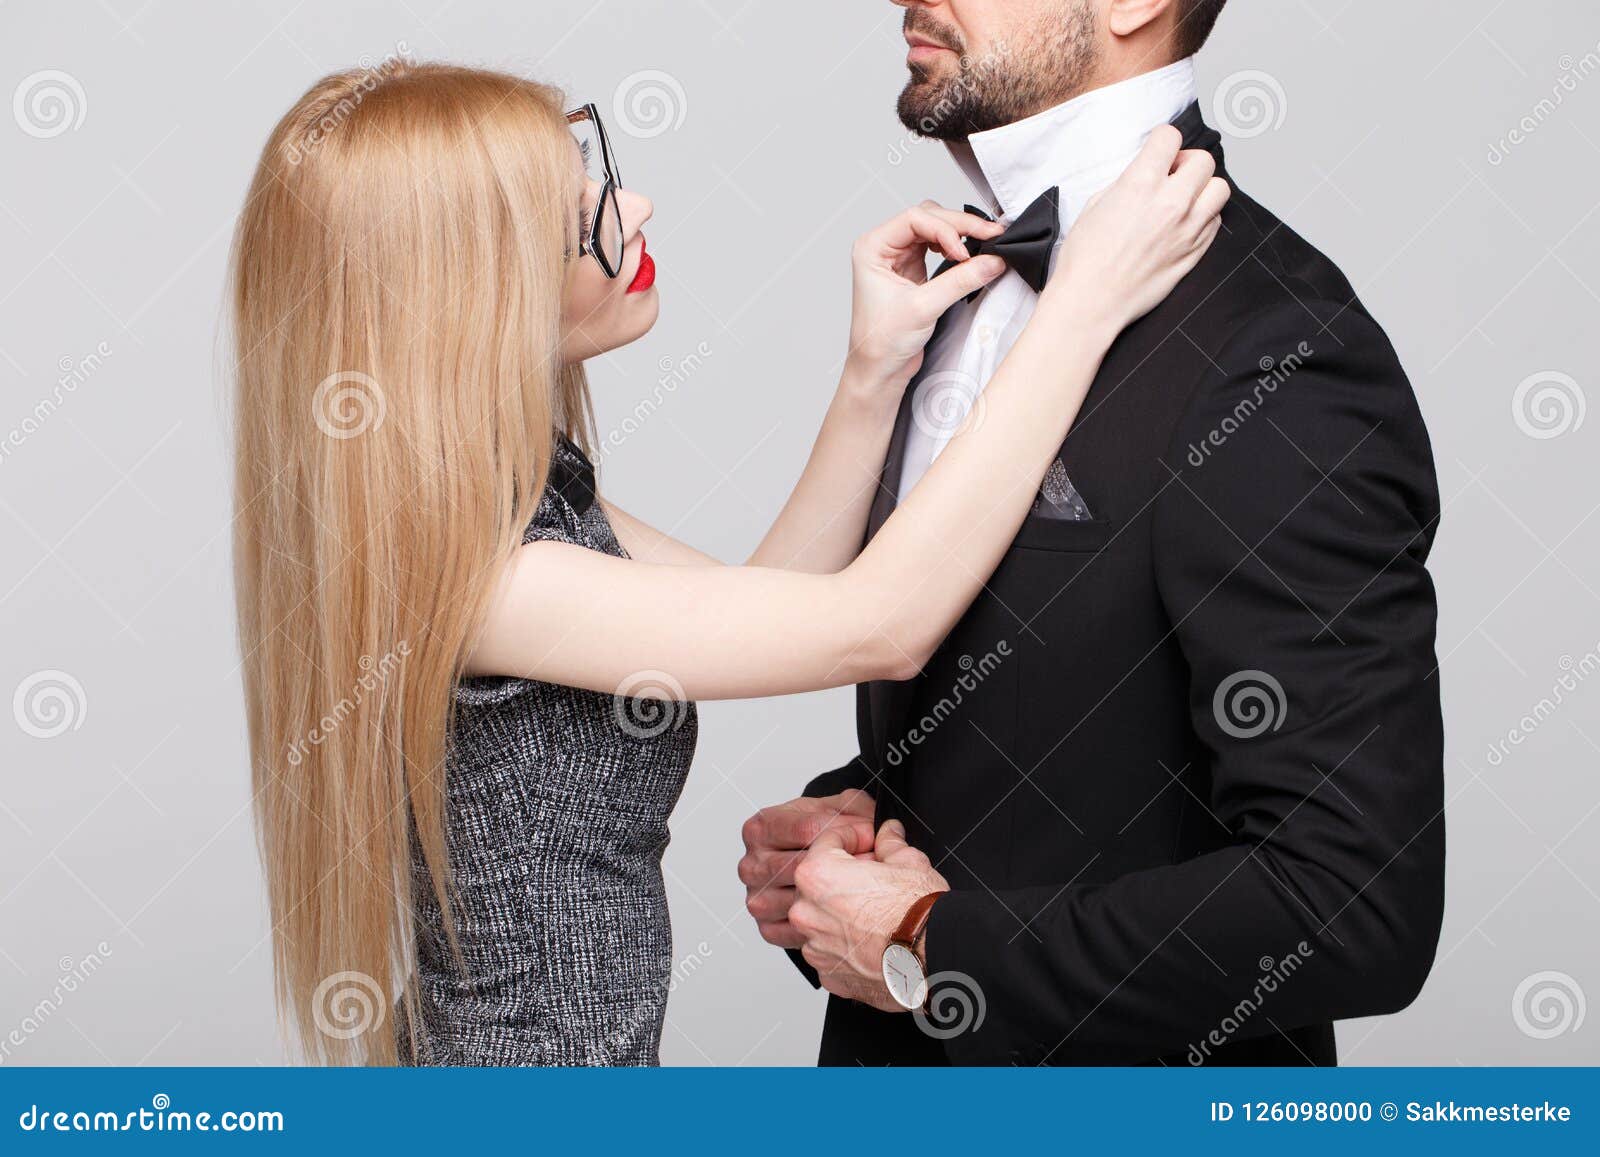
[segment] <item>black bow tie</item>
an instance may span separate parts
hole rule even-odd
[[[1059,189],[1052,186],[1030,204],[1000,236],[986,241],[968,237],[964,242],[971,257],[992,254],[999,256],[1037,292],[1041,292],[1048,278],[1051,257],[1060,234]],[[968,205],[965,211],[989,220],[993,219],[982,210]],[[953,267],[955,262],[946,260],[936,272],[935,277]],[[968,297],[969,301],[976,297],[975,293]]]

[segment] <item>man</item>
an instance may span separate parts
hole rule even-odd
[[[1412,391],[1387,340],[1338,269],[1258,204],[1236,189],[1217,242],[1194,274],[1114,345],[1012,551],[920,678],[858,689],[859,757],[812,782],[804,797],[751,818],[740,873],[764,938],[798,952],[831,993],[820,1057],[825,1064],[1335,1064],[1334,1020],[1393,1012],[1414,1000],[1432,964],[1443,909],[1442,733],[1434,648],[1436,602],[1425,564],[1440,511],[1429,443]],[[995,213],[1036,253],[1058,206],[1062,231],[1164,121],[1222,161],[1219,137],[1200,120],[1192,64],[1225,0],[894,0],[904,8],[911,74],[899,111],[911,129],[945,141]],[[900,416],[870,528],[876,530],[965,418],[1037,300],[1022,258],[987,291],[946,314]]]

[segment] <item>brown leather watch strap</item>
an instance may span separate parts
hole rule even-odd
[[[920,898],[910,906],[897,929],[891,938],[891,943],[897,943],[913,949],[921,935],[930,916],[933,905],[945,892],[937,891]]]

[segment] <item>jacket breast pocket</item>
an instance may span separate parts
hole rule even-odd
[[[1033,516],[1026,519],[1013,542],[1014,548],[1072,553],[1094,553],[1105,549],[1115,538],[1116,524],[1110,519],[1097,519],[1080,521]]]

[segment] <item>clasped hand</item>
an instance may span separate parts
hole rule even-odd
[[[829,992],[888,1012],[905,1011],[889,994],[882,976],[882,954],[907,911],[918,898],[950,887],[925,854],[909,845],[899,820],[872,831],[873,800],[863,792],[853,791],[824,799],[803,799],[764,810],[745,824],[746,853],[738,871],[747,888],[747,906],[767,941],[788,948],[798,948]]]

